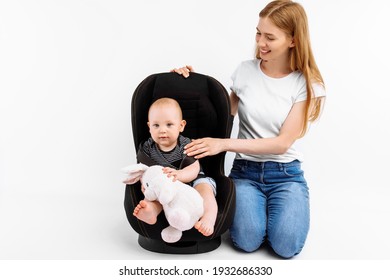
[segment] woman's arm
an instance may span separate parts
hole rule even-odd
[[[237,114],[238,108],[239,99],[237,95],[233,92],[231,92],[230,97],[230,101],[231,113],[234,117]]]
[[[289,114],[281,128],[279,135],[271,138],[245,139],[231,139],[203,138],[194,140],[185,147],[185,153],[189,156],[193,156],[197,159],[216,154],[226,151],[243,153],[248,154],[284,154],[300,136],[303,128],[305,106],[305,102],[303,101],[294,104]],[[232,91],[230,95],[231,111],[231,115],[237,115],[238,109],[239,97]],[[191,65],[186,67],[176,68],[170,71],[183,75],[184,77],[188,77],[190,72],[194,71]]]
[[[245,139],[229,139],[205,138],[197,139],[185,146],[185,151],[188,156],[193,156],[197,159],[203,158],[203,157],[217,154],[225,151],[236,152],[247,154],[284,154],[301,134],[303,128],[305,105],[305,101],[294,104],[289,114],[281,128],[279,135],[271,138]],[[233,98],[233,102],[239,98],[234,93]],[[232,103],[232,109],[238,109],[233,105],[237,103]]]

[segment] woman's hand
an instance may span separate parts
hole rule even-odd
[[[186,67],[176,68],[173,69],[169,72],[175,72],[181,75],[183,75],[183,77],[188,78],[190,74],[188,73],[193,72],[194,72],[194,70],[192,66],[188,65],[184,66]]]
[[[208,156],[215,155],[219,153],[224,151],[223,144],[225,139],[213,138],[200,138],[202,139],[198,139],[194,140],[190,143],[185,146],[185,154],[189,156],[192,156],[198,159]]]

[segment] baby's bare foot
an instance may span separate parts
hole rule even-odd
[[[208,216],[203,216],[194,226],[199,232],[205,236],[209,236],[213,234],[214,230],[215,219],[211,218],[206,217]]]
[[[149,201],[141,200],[137,206],[135,208],[132,214],[140,220],[146,223],[151,225],[156,223],[158,214],[158,210],[154,207],[153,203]]]

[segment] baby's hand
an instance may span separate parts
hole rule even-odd
[[[173,182],[177,180],[179,173],[179,171],[175,169],[168,167],[164,167],[163,169],[163,173],[168,175],[166,176],[169,178],[173,177],[172,179]]]

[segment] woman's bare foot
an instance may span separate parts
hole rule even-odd
[[[148,224],[155,224],[157,221],[157,217],[161,211],[160,207],[154,202],[149,201],[145,200],[141,200],[137,206],[135,208],[132,214],[140,220]]]

